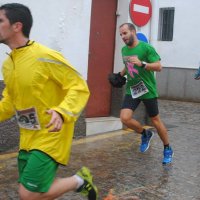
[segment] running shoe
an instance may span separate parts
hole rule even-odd
[[[194,79],[199,80],[200,78],[200,66],[199,68],[196,72],[194,76]]]
[[[98,191],[96,186],[93,184],[93,180],[91,179],[93,179],[89,169],[85,167],[83,167],[75,174],[80,177],[84,180],[84,184],[77,189],[76,192],[80,192],[83,196],[87,196],[88,198],[88,200],[97,200],[98,195]]]
[[[154,134],[154,132],[150,130],[146,130],[146,132],[145,130],[146,134],[142,134],[141,139],[140,151],[143,153],[147,151],[149,147],[150,143],[151,140]]]
[[[172,148],[170,147],[166,147],[168,148],[164,148],[163,154],[164,156],[162,164],[163,162],[163,165],[166,165],[172,162],[173,154],[174,154]]]

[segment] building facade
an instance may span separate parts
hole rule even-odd
[[[199,15],[198,8],[200,4],[198,0],[185,1],[177,0],[151,0],[152,8],[152,16],[149,22],[145,25],[141,27],[137,27],[137,31],[145,34],[149,41],[156,49],[160,55],[163,68],[162,72],[156,74],[157,78],[160,97],[165,98],[186,101],[193,101],[200,102],[200,91],[199,82],[193,79],[194,74],[200,63],[200,53],[198,49],[200,45],[199,34],[200,36],[200,28],[197,24]],[[130,1],[119,0],[118,11],[119,14],[117,26],[125,21],[132,22],[129,13],[129,7]],[[115,54],[115,71],[120,71],[119,66],[121,66],[120,55],[121,42],[119,37],[116,33],[117,44]]]
[[[107,79],[109,73],[114,72],[119,72],[123,67],[121,56],[121,48],[124,44],[121,40],[119,33],[119,26],[125,22],[133,22],[130,14],[133,8],[129,6],[134,2],[130,0],[78,0],[74,1],[68,0],[61,0],[57,1],[49,0],[40,0],[39,3],[33,0],[15,0],[30,7],[33,15],[34,22],[30,38],[61,52],[81,73],[88,82],[91,93],[91,97],[85,111],[77,123],[75,135],[87,135],[110,131],[123,128],[119,118],[119,111],[123,96],[123,89],[116,89],[111,87]],[[138,32],[145,35],[149,43],[153,45],[161,56],[163,68],[162,72],[157,73],[158,88],[161,98],[165,98],[179,100],[200,102],[200,91],[199,82],[194,80],[193,76],[200,63],[200,53],[198,49],[200,45],[199,34],[200,36],[200,28],[197,23],[199,15],[198,9],[200,5],[198,0],[185,1],[179,0],[149,0],[152,7],[152,14],[150,20],[143,26],[136,26]],[[135,116],[145,123],[147,119],[144,108],[141,106]],[[1,44],[0,53],[0,64],[5,59],[6,53],[10,51],[7,47]],[[9,126],[2,124],[0,128],[9,132]],[[1,73],[0,76],[0,84],[1,92],[4,86]],[[137,5],[147,11],[147,9],[144,5],[140,5],[139,1],[135,1]],[[1,4],[14,2],[9,0],[2,0]]]

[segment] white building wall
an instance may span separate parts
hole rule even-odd
[[[28,6],[32,12],[33,18],[33,25],[30,37],[30,39],[34,40],[51,48],[61,52],[80,73],[87,79],[88,63],[89,39],[90,27],[91,5],[91,0],[61,0],[57,1],[51,0],[41,0],[37,1],[33,0],[15,0],[14,2],[23,4]],[[1,44],[0,47],[0,67],[2,63],[6,56],[5,53],[10,51],[6,46]],[[9,3],[13,3],[13,0],[1,0],[0,4]],[[2,79],[2,74],[0,74],[0,79]]]
[[[174,27],[173,41],[155,41],[156,48],[161,56],[162,60],[162,64],[164,67],[161,73],[157,73],[158,90],[159,90],[160,97],[171,99],[189,101],[193,101],[200,102],[200,92],[199,81],[194,80],[194,74],[199,65],[200,57],[200,42],[199,38],[200,32],[200,28],[198,25],[198,20],[200,16],[199,10],[200,6],[200,1],[196,0],[187,1],[177,0],[161,0],[157,2],[157,8],[173,7],[175,8]],[[151,0],[154,2],[157,0]]]
[[[199,24],[200,12],[199,13],[200,4],[200,0],[192,0],[188,1],[184,0],[151,0],[152,6],[152,16],[150,21],[145,26],[137,27],[137,32],[141,32],[149,39],[150,43],[154,46],[161,57],[161,61],[163,68],[162,72],[156,74],[160,97],[171,99],[180,100],[196,101],[200,102],[200,92],[199,81],[194,80],[194,74],[200,63],[200,28]],[[124,44],[121,40],[118,28],[120,24],[127,22],[132,22],[129,15],[129,6],[130,0],[118,0],[119,4],[118,12],[119,14],[117,22],[116,39],[114,70],[116,72],[120,71],[124,66],[121,57],[121,49]],[[174,26],[173,41],[158,41],[159,19],[159,8],[174,7],[175,9]]]
[[[114,72],[118,72],[122,70],[124,66],[124,65],[122,61],[121,53],[121,49],[124,44],[120,36],[119,31],[119,26],[124,23],[128,21],[129,15],[129,0],[118,0],[117,17],[116,31],[115,44],[114,64]]]
[[[200,60],[200,29],[199,22],[200,14],[199,10],[200,6],[200,0],[192,0],[188,1],[182,0],[159,0],[158,3],[159,8],[166,7],[175,7],[174,28],[174,34],[173,41],[169,42],[162,42],[164,41],[157,42],[157,48],[161,56],[162,60],[162,64],[167,67],[190,68],[197,68]]]
[[[185,1],[181,0],[151,0],[152,4],[152,16],[150,21],[144,26],[140,27],[136,27],[138,32],[142,32],[149,39],[151,44],[156,48],[161,57],[163,66],[168,67],[183,68],[187,68],[196,69],[200,61],[200,27],[198,24],[200,16],[199,7],[200,9],[200,1],[198,0]],[[159,15],[159,8],[165,8],[168,7],[175,7],[174,30],[173,41],[158,41]],[[128,22],[132,22],[130,18],[129,11],[129,6],[130,0],[119,0],[119,12],[117,28],[121,23]],[[120,54],[116,52],[117,57],[115,57],[116,61],[115,64],[115,71],[119,71],[121,69]],[[120,51],[120,47],[124,44],[120,40],[119,34],[117,29],[116,35],[116,39],[117,43],[116,47],[116,51]]]

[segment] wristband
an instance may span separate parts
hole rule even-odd
[[[143,61],[141,62],[142,64],[142,68],[146,68],[147,63]]]

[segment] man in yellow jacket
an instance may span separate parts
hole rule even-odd
[[[12,50],[3,64],[2,72],[4,77],[5,87],[0,105],[0,121],[3,121],[15,115],[20,129],[20,140],[18,160],[19,182],[19,195],[21,200],[38,200],[55,199],[66,192],[74,190],[81,193],[90,200],[97,200],[97,189],[92,180],[92,176],[89,170],[85,166],[73,176],[59,179],[55,178],[57,168],[59,164],[67,165],[69,158],[75,122],[84,108],[89,97],[89,91],[86,82],[78,72],[63,57],[60,53],[46,47],[34,41],[29,40],[29,36],[32,25],[32,16],[29,8],[21,4],[14,3],[5,4],[0,7],[0,43],[4,43]]]

